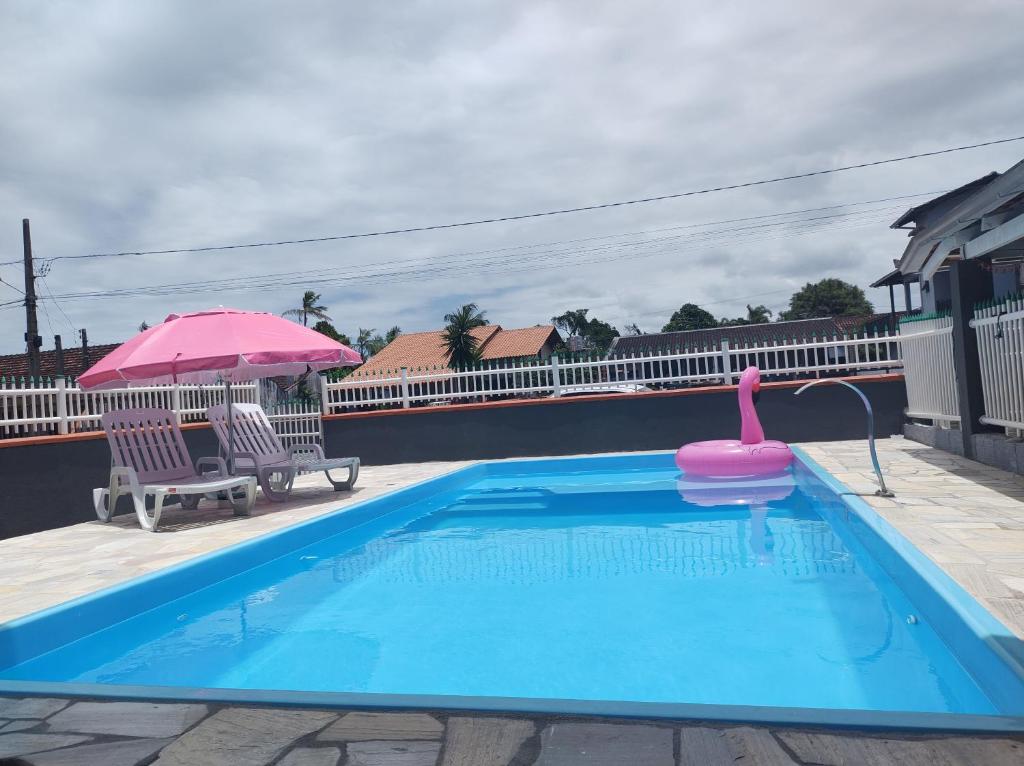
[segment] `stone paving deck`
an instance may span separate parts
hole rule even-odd
[[[1024,737],[835,732],[813,729],[704,725],[698,722],[589,719],[552,716],[520,716],[457,714],[442,712],[357,712],[162,703],[0,699],[0,764],[42,766],[349,766],[715,766],[722,765],[763,766],[1019,766],[1024,763]]]
[[[0,698],[0,764],[103,764],[107,766],[234,764],[258,766],[618,766],[701,766],[719,764],[789,766],[875,764],[1024,766],[1024,737],[873,733],[750,726],[705,725],[690,721],[645,721],[429,712],[383,714],[370,711],[327,711],[192,704]],[[1019,635],[1024,638],[1024,478],[900,439],[879,442],[880,457],[896,499],[874,498],[875,484],[864,442],[836,442],[801,445],[813,458],[847,484]],[[228,510],[166,511],[164,531],[155,535],[137,529],[133,516],[118,517],[112,525],[90,523],[0,542],[0,620],[6,620],[449,471],[465,463],[436,463],[365,468],[357,492],[337,493],[315,486],[315,477],[305,477],[292,502],[276,506],[260,500],[253,518],[235,518]]]
[[[235,517],[230,508],[219,508],[217,504],[203,499],[198,510],[190,511],[169,505],[163,513],[158,533],[142,531],[133,513],[116,516],[110,524],[94,521],[0,541],[0,623],[181,562],[238,543],[320,516],[463,467],[467,462],[430,462],[426,463],[363,467],[354,490],[336,493],[320,474],[299,476],[288,503],[271,503],[259,492],[251,517]]]
[[[896,438],[878,442],[879,457],[888,485],[897,496],[892,500],[872,495],[877,486],[865,442],[834,442],[799,445],[815,460],[854,491],[863,494],[863,499],[1011,629],[1020,638],[1024,638],[1024,476],[1013,474],[907,440]]]

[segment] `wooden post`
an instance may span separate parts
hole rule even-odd
[[[557,354],[552,354],[550,361],[553,391],[553,396],[556,398],[560,397],[561,393],[561,387],[559,365],[559,358]]]
[[[37,305],[34,282],[35,280],[29,219],[23,219],[23,244],[24,294],[24,301],[26,316],[26,331],[25,338],[29,367],[29,377],[36,380],[40,375],[40,360],[39,351],[43,341],[38,334],[38,327],[36,311]]]
[[[89,356],[88,337],[87,330],[84,328],[79,331],[81,339],[82,357],[82,363],[83,367],[79,374],[87,370],[91,365]]]
[[[55,350],[56,375],[61,377],[65,375],[65,363],[61,337],[59,334],[54,336]]]

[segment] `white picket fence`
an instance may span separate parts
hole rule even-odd
[[[317,402],[309,403],[295,403],[276,405],[269,405],[265,408],[269,419],[285,447],[307,444],[318,444],[323,445],[323,436],[321,411]]]
[[[732,348],[724,340],[720,347],[636,356],[601,358],[538,359],[485,363],[466,369],[406,369],[366,376],[358,372],[340,379],[321,378],[321,395],[325,413],[460,402],[476,402],[497,398],[559,396],[573,387],[602,388],[625,384],[637,384],[659,388],[673,388],[696,384],[733,384],[745,367],[756,364],[767,378],[798,377],[894,370],[902,367],[896,334],[876,333],[852,337],[817,339]]]
[[[901,323],[899,336],[907,391],[908,406],[905,414],[910,418],[930,420],[945,427],[959,420],[958,397],[953,362],[952,318],[948,316],[910,317]]]
[[[994,305],[977,308],[969,325],[976,330],[981,371],[985,415],[980,419],[982,423],[1004,427],[1011,436],[1024,436],[1024,298],[1018,296]]]

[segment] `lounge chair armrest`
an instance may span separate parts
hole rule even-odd
[[[310,443],[306,444],[299,444],[293,445],[288,448],[288,452],[289,458],[293,458],[296,453],[312,452],[318,460],[324,460],[325,456],[321,445],[314,443]]]
[[[234,454],[234,460],[245,459],[252,461],[255,466],[260,467],[267,462],[265,458],[254,453],[246,451],[236,451]]]
[[[195,470],[197,475],[204,475],[203,470],[203,466],[214,466],[216,469],[216,474],[221,477],[228,477],[228,473],[226,461],[222,457],[208,456],[198,458],[195,462]]]
[[[122,483],[134,486],[138,485],[138,476],[136,471],[132,467],[126,466],[112,466],[110,470],[110,475],[111,479],[117,479],[118,484]]]

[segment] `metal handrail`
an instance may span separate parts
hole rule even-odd
[[[868,399],[860,389],[845,381],[837,379],[818,379],[805,384],[793,394],[797,396],[807,389],[821,383],[840,384],[854,391],[861,399],[867,411],[868,440],[870,455],[873,467],[879,483],[880,489],[876,491],[875,495],[883,497],[895,497],[894,493],[890,490],[886,486],[879,463],[875,446],[875,435],[873,409]]]

